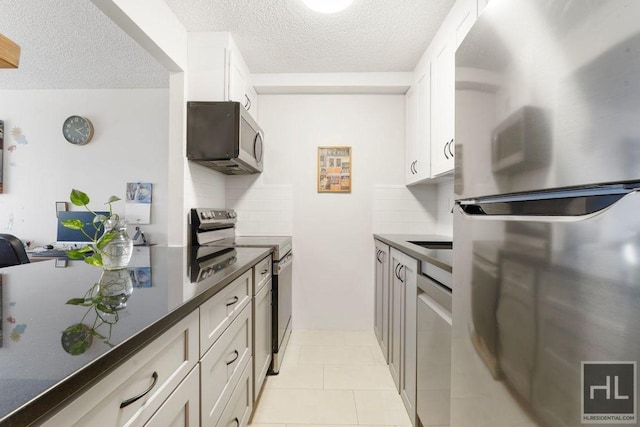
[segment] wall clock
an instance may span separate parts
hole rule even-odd
[[[93,138],[94,130],[92,123],[88,118],[74,115],[67,118],[64,122],[62,132],[63,130],[63,135],[68,142],[77,145],[85,145]]]

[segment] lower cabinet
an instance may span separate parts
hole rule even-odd
[[[132,357],[98,383],[44,423],[45,427],[98,425],[121,426],[163,425],[150,423],[150,418],[167,400],[174,391],[198,363],[198,311],[195,311],[182,320]]]
[[[375,243],[375,276],[374,331],[383,353],[385,360],[389,362],[389,320],[390,308],[389,304],[390,300],[389,267],[390,253],[390,249],[388,245],[376,240]]]
[[[253,366],[253,371],[254,385],[253,392],[254,402],[257,400],[272,360],[272,339],[271,335],[272,329],[272,283],[270,279],[257,294],[254,298],[254,331],[253,335],[254,339],[253,344],[254,353]]]
[[[416,425],[416,333],[416,306],[418,261],[394,248],[391,248],[390,273],[391,298],[390,305],[390,338],[389,369],[403,401],[413,425]]]
[[[243,427],[247,425],[271,361],[271,335],[272,307],[271,256],[265,258],[164,333],[67,406],[47,419],[43,425],[50,427],[70,426],[198,426]]]
[[[201,360],[200,390],[201,398],[201,418],[203,427],[216,425],[225,409],[234,390],[245,370],[250,363],[252,351],[252,323],[251,308],[248,304],[240,314],[207,352]]]
[[[200,372],[198,364],[178,387],[162,405],[145,426],[151,427],[155,426],[164,427],[199,427],[200,417],[199,401],[200,395],[199,376]]]

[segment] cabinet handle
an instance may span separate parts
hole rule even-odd
[[[234,358],[230,361],[226,362],[227,367],[228,366],[233,363],[237,360],[239,356],[239,352],[236,350],[234,350]]]
[[[240,426],[239,420],[237,417],[233,419],[232,422],[234,422],[238,425],[236,426],[238,427]]]
[[[382,263],[382,259],[381,261],[380,256],[382,252],[381,250],[377,250],[377,252],[376,257],[378,262],[381,263]]]
[[[227,303],[226,304],[227,307],[231,306],[235,304],[239,301],[239,298],[236,296],[234,296],[232,301]]]
[[[399,269],[401,266],[401,264],[397,264],[394,271],[395,271],[395,274],[396,278],[400,279],[399,273]]]
[[[261,271],[261,275],[264,275],[268,273],[268,269],[265,269]]]
[[[147,390],[140,394],[134,397],[128,399],[124,401],[119,405],[121,409],[135,402],[143,397],[147,394],[153,389],[157,382],[158,376],[157,372],[154,371],[152,375],[153,381],[151,385]]]
[[[454,153],[452,152],[451,147],[453,144],[454,140],[452,139],[448,144],[448,150],[451,157],[452,158],[454,157]]]
[[[449,156],[447,154],[447,148],[449,143],[447,141],[443,147],[443,151],[446,159],[449,159]]]
[[[402,273],[404,268],[405,270],[405,266],[403,265],[401,265],[399,270],[398,273],[398,278],[402,284],[403,283],[406,282],[403,280]]]
[[[244,97],[245,95],[245,100],[246,100],[244,104],[245,109],[247,109],[247,111],[250,107],[250,100],[249,98],[245,93]]]
[[[249,97],[248,99],[248,106],[247,111],[249,111],[251,109],[252,105],[251,99]]]

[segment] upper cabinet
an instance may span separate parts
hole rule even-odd
[[[457,0],[436,34],[415,70],[416,79],[414,84],[407,93],[406,166],[405,181],[407,185],[423,182],[453,173],[454,166],[455,92],[455,51],[477,19],[479,2],[486,4],[487,0]]]
[[[188,52],[187,97],[189,101],[235,101],[240,102],[253,118],[257,120],[257,94],[252,85],[250,72],[235,43],[229,33],[205,32],[188,33]]]

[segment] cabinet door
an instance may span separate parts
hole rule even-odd
[[[392,248],[391,251],[390,273],[391,295],[390,331],[391,335],[390,339],[389,368],[395,384],[399,392],[401,386],[402,360],[404,325],[404,287],[398,272],[402,266],[402,253]]]
[[[416,182],[417,178],[416,173],[415,166],[417,162],[417,120],[418,98],[417,92],[413,86],[407,93],[405,99],[406,110],[405,137],[405,183],[408,185]]]
[[[477,19],[478,9],[478,5],[477,0],[457,0],[455,6],[454,17],[456,40],[456,48],[460,46],[465,37]]]
[[[454,72],[455,50],[455,39],[452,32],[451,37],[445,38],[435,53],[432,63],[432,103],[431,107],[432,117],[431,176],[435,177],[453,171],[454,163],[454,114],[455,78]]]
[[[252,373],[251,361],[252,357],[252,314],[250,305],[245,308],[208,352],[204,356],[201,360],[201,377],[200,381],[201,391],[201,418],[204,425],[214,425],[219,419],[234,389],[240,380],[247,365]]]
[[[200,415],[199,404],[199,366],[197,365],[187,377],[162,405],[145,426],[146,427],[196,427],[200,425],[199,420]]]
[[[243,105],[246,105],[245,89],[248,77],[246,71],[243,66],[242,61],[237,58],[235,52],[231,51],[229,54],[229,68],[228,91],[228,100],[239,102]]]
[[[249,419],[253,409],[252,388],[252,372],[250,363],[245,370],[230,399],[224,411],[217,424],[214,425],[217,427],[247,427]],[[214,424],[203,421],[202,426],[213,426]]]
[[[404,254],[402,255],[402,267],[399,271],[400,280],[404,289],[404,329],[402,342],[403,352],[402,350],[401,388],[400,393],[408,413],[413,425],[415,425],[416,405],[416,376],[417,372],[416,365],[416,353],[417,345],[416,340],[417,332],[416,327],[417,279],[418,261]]]
[[[254,393],[253,391],[254,403],[257,399],[264,381],[272,359],[271,333],[272,329],[272,282],[270,280],[254,298],[254,340],[253,346],[254,352],[253,367],[253,371]]]
[[[245,103],[246,101],[245,107],[253,118],[258,122],[258,95],[253,86],[251,86],[249,80],[247,80],[245,90],[246,96]]]
[[[431,171],[431,163],[430,159],[431,155],[431,100],[430,89],[431,79],[430,64],[429,64],[424,75],[419,80],[417,86],[417,112],[416,117],[417,123],[416,130],[417,134],[416,141],[417,148],[416,149],[417,153],[416,157],[417,161],[414,167],[416,179],[421,181],[430,177]]]
[[[374,330],[386,361],[389,362],[389,317],[390,309],[389,305],[390,297],[389,292],[390,288],[389,283],[389,246],[376,240],[375,246],[375,315]]]

